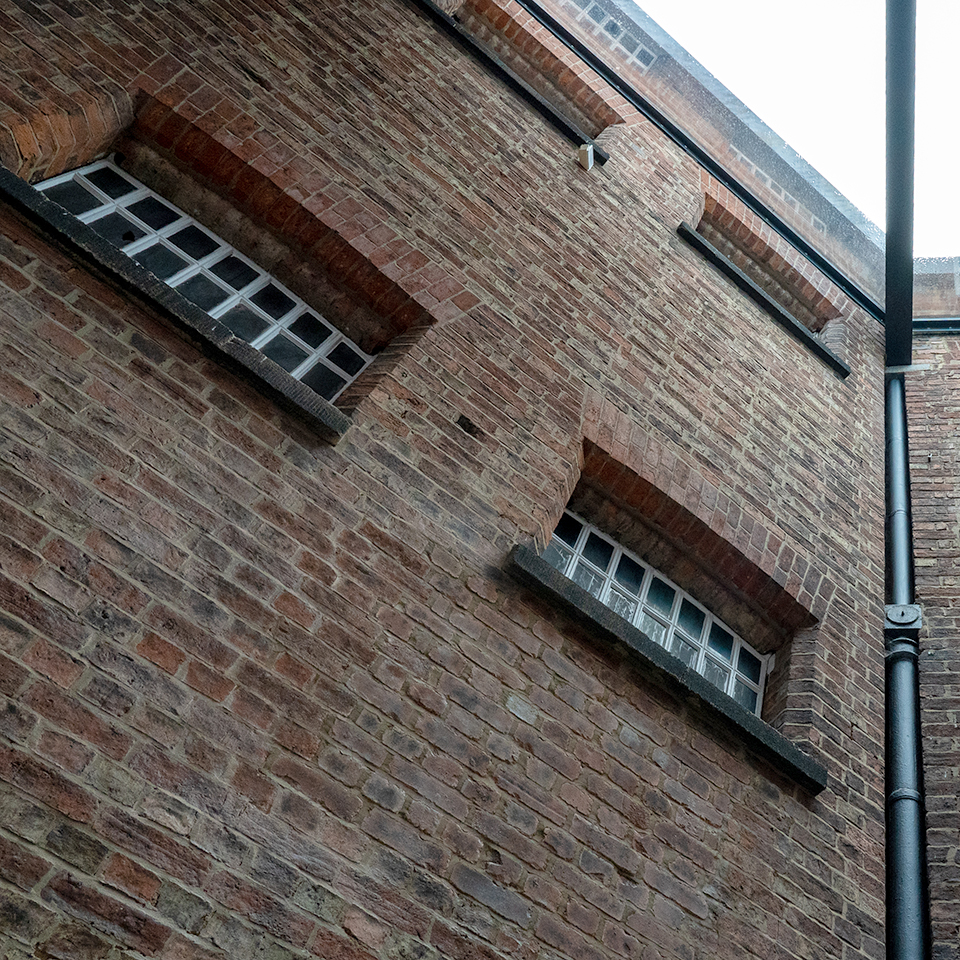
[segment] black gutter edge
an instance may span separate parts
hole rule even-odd
[[[844,361],[823,344],[818,337],[779,304],[726,256],[684,221],[678,228],[678,234],[730,279],[749,297],[764,310],[783,328],[829,366],[842,378],[849,376],[852,370]]]
[[[952,335],[960,334],[960,317],[913,319],[913,331],[915,335],[920,336]]]
[[[635,88],[618,75],[587,46],[533,0],[517,0],[520,6],[593,69],[598,75],[676,144],[743,202],[758,216],[805,256],[856,303],[880,322],[884,322],[884,311],[879,304],[811,245],[772,210],[731,175],[684,131],[655,107]]]
[[[593,139],[528,84],[508,66],[487,46],[470,35],[455,18],[446,13],[430,0],[409,0],[483,66],[498,77],[570,141],[576,145],[591,145],[596,162],[603,165],[611,155]]]
[[[325,441],[335,444],[353,422],[347,415],[292,376],[258,350],[234,335],[231,330],[182,296],[75,217],[4,167],[0,166],[0,198],[46,237],[96,270],[109,281],[136,297],[147,307],[160,312],[176,327],[197,341],[206,355],[229,368],[296,418],[318,432]]]
[[[736,737],[757,755],[811,794],[816,795],[826,787],[828,779],[826,767],[801,751],[795,745],[705,679],[542,559],[531,547],[519,545],[513,548],[508,559],[508,571],[519,581],[554,604],[559,599],[570,614],[606,641],[624,645],[648,679],[675,694],[679,691],[703,708],[709,719],[734,727]]]

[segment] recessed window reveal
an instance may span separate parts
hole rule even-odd
[[[327,400],[333,401],[373,359],[266,272],[185,213],[106,159],[39,184],[38,189],[170,286]]]
[[[760,714],[765,678],[773,658],[757,652],[672,582],[589,523],[569,511],[565,511],[543,555],[543,559],[721,690],[729,695],[751,713]]]

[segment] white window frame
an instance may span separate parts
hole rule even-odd
[[[592,595],[755,715],[760,715],[766,678],[773,665],[773,654],[762,655],[667,577],[578,515],[567,509],[542,557],[564,575]],[[693,627],[698,621],[699,633]],[[599,561],[605,557],[605,566]]]
[[[209,308],[196,304],[212,317],[230,325],[230,312],[241,307],[253,322],[264,325],[262,330],[249,338],[236,334],[278,362],[296,379],[310,382],[312,377],[331,378],[323,390],[316,390],[328,400],[334,401],[373,359],[320,314],[281,284],[270,274],[189,215],[107,159],[87,165],[38,184],[37,189],[45,194],[61,184],[75,181],[98,201],[98,205],[73,216],[97,230],[97,223],[114,214],[122,215],[140,235],[117,247],[136,261],[139,255],[163,247],[167,253],[184,261],[184,266],[162,280],[173,289],[180,288],[197,278],[219,287],[225,297]],[[153,198],[175,215],[175,219],[159,227],[152,227],[128,208],[147,198]],[[170,239],[192,225],[215,246],[209,252],[195,257]],[[90,180],[89,175],[106,168],[130,183],[133,189],[119,197],[112,197]],[[238,288],[215,273],[216,266],[231,257],[249,278]],[[255,298],[270,289],[277,302],[285,305],[283,297],[291,303],[281,312],[268,312],[255,302]],[[309,332],[314,341],[324,331],[328,331],[321,342],[309,343],[296,331]]]

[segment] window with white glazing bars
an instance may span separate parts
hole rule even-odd
[[[372,359],[355,344],[265,271],[175,206],[109,161],[101,161],[38,184],[39,190],[210,315],[326,399],[333,401]]]
[[[554,567],[754,714],[760,714],[765,677],[771,658],[760,654],[672,582],[593,526],[569,511],[565,511],[542,557]]]

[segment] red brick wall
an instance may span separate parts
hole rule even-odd
[[[357,405],[348,433],[331,446],[210,359],[162,319],[6,212],[0,262],[4,338],[0,683],[8,702],[0,735],[0,943],[9,956],[106,956],[111,947],[155,957],[419,957],[881,956],[882,952],[882,447],[880,327],[837,295],[843,341],[831,343],[855,371],[841,382],[675,236],[703,207],[700,170],[644,123],[623,128],[606,168],[581,171],[570,145],[409,6],[392,0],[356,0],[346,5],[158,5],[130,20],[86,3],[18,9],[5,23],[7,101],[29,121],[38,91],[56,83],[67,114],[85,97],[141,105],[135,132],[296,249],[302,210],[384,276],[434,321]],[[694,701],[653,684],[634,663],[505,572],[511,545],[545,538],[580,478],[586,439],[657,495],[648,520],[697,562],[697,529],[727,543],[738,569],[705,571],[693,561],[687,578],[731,576],[747,617],[766,594],[817,623],[799,638],[780,637],[775,724],[829,768],[829,787],[815,799],[749,752]],[[193,128],[223,151],[213,170],[190,157]],[[292,212],[279,223],[244,187],[253,181]],[[301,242],[305,257],[336,285],[339,260]],[[609,485],[619,508],[643,514],[654,502]],[[48,151],[21,171],[62,170],[64,154]],[[42,80],[30,66],[37,48],[62,71]]]
[[[946,960],[960,955],[960,912],[958,906],[956,853],[960,816],[957,770],[960,751],[956,718],[956,692],[960,668],[957,656],[957,560],[959,552],[956,515],[960,500],[960,448],[957,437],[960,409],[954,385],[960,365],[960,344],[956,337],[922,337],[915,341],[914,363],[929,365],[929,369],[910,375],[908,383],[911,459],[911,493],[913,502],[918,602],[922,603],[925,629],[921,637],[921,696],[931,902],[936,957]]]

